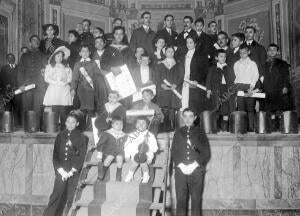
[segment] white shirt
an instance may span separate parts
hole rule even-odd
[[[258,68],[255,62],[253,61],[248,57],[245,59],[241,59],[237,61],[234,65],[234,72],[236,77],[234,83],[250,84],[251,87],[254,87],[259,78],[259,75]]]
[[[184,39],[187,37],[191,30],[191,28],[187,30],[184,30]]]
[[[167,32],[171,35],[172,35],[172,33],[171,29],[166,27]]]
[[[202,30],[201,32],[197,31],[198,38],[202,33]]]
[[[254,40],[248,40],[247,43],[247,45],[252,45],[253,41]]]
[[[149,70],[149,66],[146,66],[140,65],[141,80],[144,85],[145,83],[149,82],[150,76]]]
[[[143,25],[144,30],[147,32],[148,32],[150,27],[146,25]]]
[[[89,58],[83,59],[85,58],[81,58],[80,62],[88,62],[92,60]]]
[[[234,48],[234,52],[233,50],[234,54],[239,51],[239,47]]]
[[[103,54],[105,52],[103,51],[105,50],[97,50],[97,52],[100,58]]]

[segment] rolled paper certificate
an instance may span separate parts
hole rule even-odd
[[[150,110],[127,110],[126,112],[126,116],[153,116],[155,113],[156,112],[152,109],[148,109]]]
[[[180,99],[182,99],[182,95],[175,89],[173,90],[172,90],[175,95]],[[172,86],[171,82],[170,84],[165,78],[163,81],[166,85],[171,86]]]
[[[260,93],[256,92],[258,93],[248,94],[242,91],[238,91],[237,94],[237,96],[244,97],[260,98],[265,98],[266,96],[266,94],[264,93]]]
[[[26,86],[25,87],[25,91],[28,91],[35,88],[37,86],[35,84],[31,84]],[[14,91],[14,94],[17,95],[22,93],[22,90],[20,89],[18,89]]]
[[[192,85],[194,85],[197,87],[205,91],[208,89],[204,86],[199,84],[197,84],[196,85],[193,83],[192,82],[192,81],[186,78],[185,77],[184,81]]]

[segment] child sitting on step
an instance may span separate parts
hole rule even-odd
[[[121,177],[124,158],[124,145],[126,134],[122,131],[123,127],[123,119],[119,116],[113,116],[111,122],[111,128],[102,133],[101,133],[99,141],[97,144],[97,160],[100,161],[98,169],[98,179],[103,180],[105,176],[107,170],[115,158],[117,164],[116,181],[121,181]],[[104,158],[104,162],[102,162]]]
[[[149,165],[152,161],[154,157],[154,153],[158,150],[157,142],[155,137],[148,129],[149,120],[145,117],[141,116],[137,118],[136,123],[136,128],[134,132],[130,133],[124,145],[124,149],[126,161],[130,159],[130,166],[129,171],[125,179],[125,182],[129,182],[133,179],[135,171],[140,164],[143,174],[142,183],[148,183],[150,178],[149,171]]]

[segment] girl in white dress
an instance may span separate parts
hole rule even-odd
[[[44,80],[45,78],[45,82],[49,84],[46,92],[44,98],[43,105],[51,108],[53,112],[57,112],[59,114],[60,122],[65,122],[66,117],[71,108],[72,104],[72,100],[70,92],[70,85],[72,78],[72,72],[70,68],[66,63],[66,59],[70,56],[70,50],[63,46],[56,49],[55,51],[50,57],[48,61],[48,65],[46,66]],[[61,129],[64,129],[64,124],[61,124]]]

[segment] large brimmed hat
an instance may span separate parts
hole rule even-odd
[[[51,24],[46,24],[42,25],[42,29],[44,34],[45,34],[47,29],[48,29],[49,25],[50,27],[51,25],[54,30],[54,34],[56,37],[59,33],[59,27],[57,25],[53,24],[49,23]]]
[[[57,48],[51,55],[48,60],[48,63],[49,65],[52,59],[55,55],[57,52],[63,52],[64,54],[64,59],[66,60],[68,59],[70,55],[70,51],[67,47],[63,46],[61,46]]]

